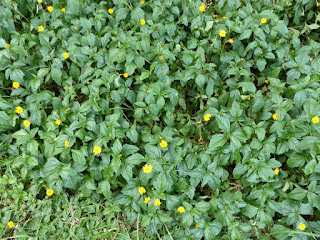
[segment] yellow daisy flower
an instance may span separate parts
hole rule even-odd
[[[184,213],[185,212],[185,208],[183,206],[179,206],[181,207],[178,207],[177,211],[180,213]]]
[[[278,116],[277,113],[274,113],[272,117],[273,117],[274,120],[278,120]]]
[[[100,154],[102,150],[100,146],[94,146],[93,151],[94,155],[96,155]]]
[[[313,122],[311,123],[318,124],[319,122],[319,118],[320,117],[316,116],[314,117],[313,117],[311,121]]]
[[[9,221],[7,225],[8,225],[9,228],[13,228],[15,224],[14,225],[13,221]]]
[[[19,106],[17,106],[15,112],[19,114],[22,114],[23,112],[23,108]]]
[[[155,199],[154,202],[155,207],[156,206],[160,206],[161,204],[161,203],[160,199]]]
[[[69,58],[69,53],[68,52],[64,52],[63,55],[64,58],[67,59]]]
[[[20,84],[17,82],[13,82],[12,86],[14,87],[12,88],[16,88],[15,89],[20,87]]]
[[[300,223],[299,228],[300,230],[304,231],[306,229],[306,225],[304,223]]]
[[[25,127],[29,127],[31,125],[30,121],[26,120],[24,120],[23,123]]]
[[[39,27],[38,25],[38,31],[40,32],[44,31],[44,27],[40,25]]]
[[[52,189],[47,189],[46,192],[47,197],[48,196],[52,196],[54,192],[54,190]]]
[[[150,165],[146,164],[143,166],[143,172],[147,174],[151,173],[153,169],[154,168]]]
[[[146,23],[147,22],[143,19],[141,19],[140,22],[141,25],[145,25]]]
[[[226,35],[226,31],[224,30],[220,30],[219,33],[220,38],[221,37],[225,37]]]
[[[62,122],[60,119],[56,119],[55,122],[55,124],[59,126]]]
[[[166,148],[168,146],[168,142],[164,140],[162,140],[159,144],[161,148]]]
[[[51,12],[53,11],[53,7],[52,6],[48,6],[47,9],[50,13]]]
[[[146,193],[146,189],[143,187],[139,187],[139,189],[138,190],[141,195],[144,195],[142,194]]]
[[[204,121],[209,121],[212,116],[212,115],[208,113],[208,115],[207,113],[204,117]]]

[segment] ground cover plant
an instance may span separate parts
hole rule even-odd
[[[209,1],[175,0],[80,0],[1,0],[0,9],[0,236],[5,239],[231,239],[286,239],[303,240],[320,238],[320,95],[320,47],[319,38],[320,4],[315,0],[231,0]]]

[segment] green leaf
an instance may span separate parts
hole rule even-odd
[[[145,151],[149,156],[150,157],[156,159],[160,158],[161,156],[161,150],[157,147],[150,145],[146,145],[145,147]]]
[[[227,137],[225,135],[221,134],[215,134],[211,139],[208,147],[209,149],[213,148],[217,148],[225,145],[226,141],[227,141]]]
[[[307,194],[307,190],[305,190],[301,188],[296,188],[288,194],[288,197],[292,199],[298,200],[300,201],[304,199]]]
[[[210,30],[213,26],[214,21],[208,21],[206,22],[206,26],[205,30],[206,32]]]
[[[217,115],[216,118],[218,124],[220,129],[223,130],[227,131],[228,133],[230,130],[230,123],[229,119],[225,116],[221,116]]]
[[[27,165],[32,166],[30,167],[37,166],[38,165],[38,161],[35,157],[31,156],[33,157],[28,157],[26,161]]]
[[[239,40],[242,40],[250,38],[251,34],[252,34],[252,30],[251,29],[247,29],[245,30],[244,30],[242,34],[239,36]]]
[[[143,80],[149,77],[150,75],[150,73],[148,72],[142,72],[142,74],[140,76],[140,80]]]
[[[164,192],[166,189],[168,184],[167,182],[167,178],[165,173],[163,172],[159,174],[156,178],[153,184],[154,187],[158,190],[162,192]]]
[[[252,93],[256,92],[256,88],[254,84],[255,83],[249,82],[241,82],[237,84],[241,87],[242,87],[244,92],[249,91],[247,92],[252,92]]]
[[[257,61],[257,66],[259,71],[262,72],[264,70],[267,63],[265,59],[263,58],[259,58]]]
[[[82,166],[86,164],[86,160],[84,155],[82,151],[78,150],[73,150],[72,148],[71,153],[72,151],[72,158],[74,162],[77,167]]]
[[[61,85],[62,78],[61,80],[62,75],[62,71],[59,69],[55,67],[54,66],[51,70],[51,78],[59,85]]]
[[[67,5],[68,13],[73,14],[78,16],[80,12],[80,1],[76,0],[68,0],[67,3]]]

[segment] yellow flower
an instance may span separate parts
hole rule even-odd
[[[25,120],[24,119],[23,123],[25,127],[29,127],[31,123],[29,122],[31,121]]]
[[[318,3],[317,2],[316,7],[319,7],[320,5],[320,3]]]
[[[315,124],[318,124],[319,122],[319,118],[320,117],[317,116],[313,117],[311,121]]]
[[[100,154],[102,150],[100,146],[94,146],[93,151],[94,155],[96,155]]]
[[[262,23],[260,24],[264,24],[267,23],[267,19],[266,18],[262,18],[260,22]]]
[[[23,108],[19,106],[17,106],[15,112],[19,114],[22,114],[23,112]]]
[[[54,33],[54,30],[51,30],[52,33]]]
[[[156,206],[160,206],[161,204],[161,203],[160,199],[155,199],[154,202],[155,207]]]
[[[220,38],[221,37],[225,37],[226,35],[226,31],[224,30],[220,30],[219,33]]]
[[[64,143],[65,147],[69,147],[69,141],[65,141]]]
[[[128,24],[125,24],[125,28],[129,27],[130,25],[130,23],[126,23]]]
[[[143,19],[141,19],[140,22],[141,25],[145,25],[146,21]]]
[[[274,174],[277,175],[279,174],[279,168],[277,166],[274,171]]]
[[[64,52],[63,55],[63,56],[65,59],[69,58],[69,56],[68,52]]]
[[[47,9],[50,13],[51,12],[53,11],[53,7],[52,6],[48,6]]]
[[[278,120],[278,116],[277,113],[274,113],[272,117],[273,117],[274,120]]]
[[[146,92],[148,90],[144,88],[143,91]]]
[[[8,0],[8,2],[11,2],[11,0]]]
[[[87,67],[91,68],[90,67],[92,66],[88,63],[87,62]]]
[[[66,11],[66,9],[65,8],[61,8],[61,12],[65,13]]]
[[[52,196],[54,192],[54,190],[52,189],[47,189],[46,192],[47,197],[48,196]]]
[[[158,57],[160,58],[159,59],[162,61],[164,59],[162,55]]]
[[[265,80],[265,83],[268,84],[270,82],[267,80]]]
[[[184,213],[185,212],[185,208],[183,206],[179,206],[181,207],[178,207],[177,211],[180,213]]]
[[[152,167],[151,165],[145,164],[143,167],[143,172],[147,174],[151,173],[153,168]]]
[[[145,0],[141,0],[140,3],[143,4],[145,3]]]
[[[15,89],[20,87],[20,84],[17,82],[13,82],[12,86],[14,87],[12,88],[16,88]]]
[[[7,48],[10,48],[12,46],[9,44],[7,44]]]
[[[300,230],[304,231],[306,229],[306,225],[304,223],[300,223],[299,228]]]
[[[109,14],[113,14],[113,12],[114,12],[112,8],[109,8],[108,11]]]
[[[204,118],[205,121],[209,121],[212,116],[212,115],[208,113],[208,114],[205,115]]]
[[[230,38],[228,41],[231,45],[234,41],[234,40]]]
[[[7,225],[8,225],[9,228],[13,228],[15,224],[14,225],[13,221],[9,221]]]
[[[199,228],[199,224],[195,224],[197,225],[194,227]]]
[[[199,8],[200,11],[203,12],[205,11],[205,6],[201,5]]]
[[[89,83],[91,82],[87,81],[86,84],[89,85]]]
[[[126,78],[129,76],[128,73],[124,73],[123,76]]]
[[[146,189],[143,187],[139,187],[139,189],[138,190],[141,195],[144,195],[142,194],[146,193]]]
[[[38,31],[40,32],[44,31],[44,27],[40,25],[39,27],[38,25]]]
[[[223,20],[226,20],[226,16],[223,16]]]
[[[144,201],[144,203],[148,204],[147,203],[149,202],[150,198],[151,197],[146,197]]]
[[[79,28],[76,26],[74,26],[74,29],[77,30]]]
[[[56,125],[59,125],[63,122],[59,119],[56,119],[55,122]]]
[[[42,3],[42,0],[37,0],[38,3]]]
[[[168,142],[164,140],[162,140],[159,145],[160,145],[161,148],[166,148],[168,146]]]

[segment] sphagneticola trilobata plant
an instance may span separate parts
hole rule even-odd
[[[10,170],[16,172],[25,191],[31,188],[35,198],[48,197],[57,202],[61,193],[97,201],[106,201],[119,207],[130,224],[139,224],[147,238],[180,239],[285,239],[304,240],[320,238],[320,108],[319,101],[320,47],[319,38],[320,4],[315,0],[244,1],[236,0],[205,1],[181,0],[115,0],[111,1],[77,0],[0,0],[0,152],[4,175]],[[5,227],[15,228],[18,213],[11,212],[3,224],[13,221]]]

